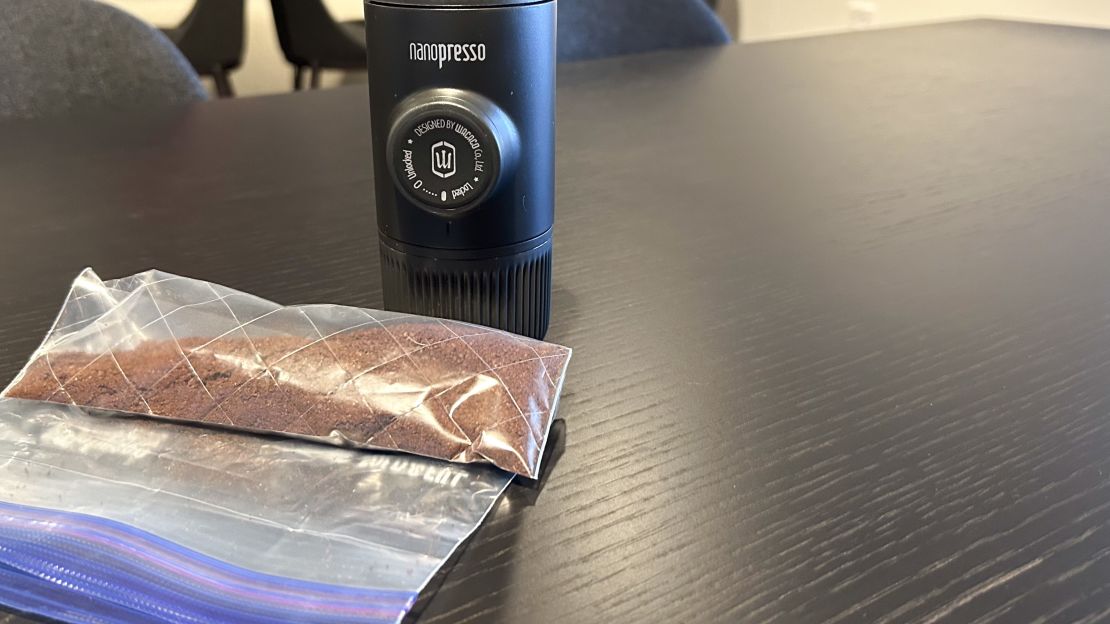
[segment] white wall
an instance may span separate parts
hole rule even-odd
[[[1110,1],[1106,0],[982,0],[986,14],[1018,19],[1110,28]]]
[[[741,38],[745,41],[776,39],[848,30],[868,20],[875,27],[977,17],[996,17],[1106,27],[1110,27],[1110,0],[742,0]],[[868,8],[875,10],[869,19],[864,14]]]
[[[741,40],[757,41],[848,30],[865,24],[877,27],[951,19],[988,16],[1110,27],[1110,0],[741,0]],[[243,67],[233,74],[233,83],[240,96],[287,91],[291,89],[292,70],[282,57],[274,29],[269,0],[247,0],[247,39]],[[187,13],[193,0],[101,0],[125,9],[158,26],[174,25]],[[362,0],[324,0],[335,18],[342,20],[360,19],[362,15]],[[339,84],[342,75],[328,72],[324,79],[324,86]]]

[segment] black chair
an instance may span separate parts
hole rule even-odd
[[[366,53],[364,21],[338,22],[332,17],[321,0],[271,0],[279,41],[285,57],[294,67],[294,90],[301,90],[303,71],[306,67],[311,69],[311,88],[319,88],[321,69],[357,70],[366,68]]]
[[[559,0],[558,58],[560,62],[576,61],[670,49],[723,45],[731,42],[731,37],[710,6],[703,0]]]
[[[228,73],[241,65],[244,42],[244,22],[245,0],[196,0],[191,11],[176,28],[162,30],[181,50],[197,72],[203,76],[212,76],[220,97],[231,97],[235,94]]]
[[[160,32],[121,10],[90,0],[3,0],[0,9],[0,120],[37,118],[91,110],[142,108],[183,104],[207,99],[207,93],[194,70],[176,47]]]

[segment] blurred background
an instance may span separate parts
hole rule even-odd
[[[975,17],[996,17],[1102,27],[1110,27],[1110,0],[706,0],[732,35],[741,42],[760,41],[858,29]],[[234,94],[241,96],[285,92],[293,89],[292,66],[283,54],[275,24],[274,3],[269,0],[245,0],[244,25],[244,43],[240,66],[228,73]],[[196,0],[104,0],[162,28],[171,29],[184,23]],[[362,4],[360,0],[319,0],[337,25],[362,19]],[[364,81],[361,69],[348,70],[320,68],[319,87],[330,87],[345,83]],[[298,11],[318,0],[292,0],[286,3]],[[205,76],[206,83],[215,95],[217,89],[213,76]],[[310,16],[287,15],[302,24],[312,20]],[[305,68],[304,87],[311,85],[311,68]],[[211,3],[235,4],[239,0],[207,0]],[[346,34],[352,33],[354,24],[347,24]],[[190,45],[204,47],[204,39]],[[345,64],[340,57],[333,64]],[[647,5],[654,0],[641,0]],[[334,55],[343,57],[339,49]]]

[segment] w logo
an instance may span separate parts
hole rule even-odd
[[[441,141],[432,146],[432,170],[435,175],[441,178],[449,178],[456,173],[456,149],[453,144],[445,141]]]

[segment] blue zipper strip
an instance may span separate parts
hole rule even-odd
[[[100,601],[76,594],[65,594],[59,591],[55,585],[13,570],[0,563],[0,603],[21,612],[43,616],[78,624],[149,624],[157,621],[146,615],[108,602]]]
[[[43,602],[42,583],[53,587],[54,595],[91,600],[118,608],[100,621],[126,624],[137,621],[192,622],[198,624],[241,622],[245,624],[278,624],[291,621],[310,623],[390,623],[398,621],[410,609],[416,597],[415,592],[344,587],[267,575],[233,566],[122,523],[86,515],[42,509],[0,502],[0,568],[7,577],[20,576],[37,581],[0,586],[0,601],[42,615],[70,621],[90,621],[30,608],[25,603],[29,586],[39,588],[38,599]],[[71,600],[66,600],[67,612],[72,610]],[[131,613],[141,614],[139,619],[129,618]]]

